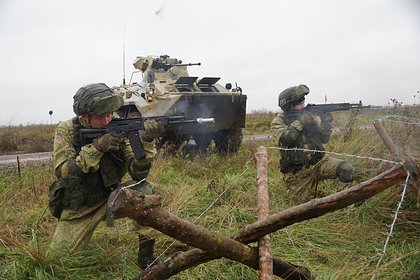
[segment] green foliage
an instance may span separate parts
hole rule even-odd
[[[130,279],[139,274],[136,261],[138,247],[136,229],[129,219],[116,220],[116,228],[107,228],[102,224],[96,229],[88,251],[83,253],[59,259],[50,259],[44,254],[54,233],[56,221],[47,210],[48,186],[54,179],[51,163],[36,166],[27,165],[21,168],[20,176],[15,167],[0,168],[0,279]],[[236,155],[222,156],[214,152],[204,155],[186,154],[182,152],[169,156],[161,154],[156,158],[149,179],[155,187],[155,191],[163,197],[163,207],[175,215],[222,235],[231,236],[245,226],[257,220],[256,179],[256,169],[253,157],[259,145],[268,146],[269,159],[268,176],[271,214],[276,213],[294,206],[294,202],[284,188],[282,175],[278,170],[279,153],[272,143],[262,142],[244,142]],[[397,186],[381,193],[368,200],[318,218],[295,224],[270,235],[273,255],[310,269],[320,279],[372,279],[385,239],[401,194],[401,187]],[[352,162],[357,170],[356,182],[362,182],[389,168],[389,163],[366,158],[392,159],[371,124],[378,116],[384,120],[384,124],[392,139],[396,140],[402,156],[407,155],[419,161],[419,127],[393,121],[386,121],[390,113],[384,110],[367,110],[359,113],[354,120],[349,120],[349,112],[334,114],[335,130],[327,150],[352,155],[357,155],[361,158],[336,155]],[[396,225],[378,274],[379,279],[420,279],[420,245],[420,221],[417,199],[409,192],[399,214]],[[172,279],[257,279],[258,272],[239,263],[220,258],[176,274]],[[175,252],[189,247],[178,241],[168,249],[173,239],[150,228],[140,228],[142,232],[156,238],[156,255],[168,250],[159,258],[164,260]],[[247,117],[247,132],[268,134],[273,112],[255,112]],[[331,194],[348,186],[332,181],[321,183],[319,187],[324,194]],[[17,135],[24,135],[17,131],[12,131]]]

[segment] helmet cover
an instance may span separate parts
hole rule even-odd
[[[78,90],[74,96],[73,110],[76,115],[88,114],[92,114],[96,115],[101,116],[107,113],[111,113],[119,109],[123,104],[123,97],[118,93],[113,92],[106,84],[102,83],[94,83],[82,87]]]
[[[283,110],[287,110],[305,100],[305,96],[309,93],[309,89],[306,85],[300,84],[302,85],[287,88],[280,93],[278,97],[278,106]]]

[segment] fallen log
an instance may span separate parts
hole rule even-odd
[[[329,196],[311,201],[280,212],[271,216],[267,220],[257,222],[246,226],[232,237],[244,243],[249,243],[257,240],[262,236],[301,221],[318,217],[330,212],[344,208],[357,202],[365,200],[390,187],[405,180],[407,174],[402,163],[392,168],[367,181]],[[184,270],[217,258],[219,257],[210,254],[199,249],[195,249],[180,253],[160,264],[152,267],[142,272],[138,279],[165,279]],[[282,261],[281,266],[282,271],[289,266],[288,274],[281,275],[284,279],[304,279],[305,271],[304,267],[296,267],[296,271],[290,263]],[[277,271],[279,264],[278,259],[274,258],[273,263],[275,275],[279,275]]]
[[[187,244],[206,251],[211,254],[216,258],[225,257],[242,263],[255,269],[259,268],[258,257],[258,249],[229,238],[220,236],[214,233],[200,227],[188,221],[183,220],[160,207],[160,196],[154,195],[147,196],[139,192],[120,188],[111,193],[108,202],[109,210],[119,217],[127,217],[131,218],[141,225],[145,226],[149,226],[165,234],[181,241]],[[303,270],[287,262],[276,260],[278,269],[274,273],[280,277],[286,274],[294,274],[299,275],[303,272],[306,272],[303,276],[295,279],[310,279],[310,274],[307,270]],[[166,276],[156,277],[143,279],[166,279]]]
[[[146,270],[142,271],[140,275],[132,280],[161,280],[166,279],[182,271],[196,266],[202,263],[221,258],[221,257],[213,255],[205,251],[198,249],[193,249],[186,252],[182,252],[176,253],[171,257],[163,262],[152,266]],[[315,279],[306,268],[292,264],[292,263],[273,257],[273,274],[288,280],[302,280]],[[258,270],[258,258],[252,268]]]
[[[323,215],[327,213],[342,209],[357,202],[363,201],[406,179],[407,173],[403,164],[399,164],[394,167],[369,180],[326,197],[315,199],[280,212],[271,216],[263,221],[259,221],[246,226],[233,237],[235,239],[244,243],[248,243],[256,241],[262,236],[268,233],[274,232],[278,230],[299,222],[315,218]]]

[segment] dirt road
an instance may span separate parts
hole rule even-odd
[[[46,163],[52,161],[52,152],[43,152],[41,153],[30,153],[22,154],[4,155],[0,156],[0,167],[11,166],[16,166],[19,159],[20,164],[38,164],[44,162]],[[267,141],[271,140],[272,135],[243,135],[243,141],[246,142]]]
[[[11,166],[15,165],[16,166],[19,159],[20,164],[25,164],[36,163],[38,164],[44,162],[48,162],[52,160],[52,152],[43,152],[41,153],[32,153],[22,154],[4,155],[0,156],[0,168],[4,166]]]

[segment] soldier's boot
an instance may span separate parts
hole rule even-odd
[[[144,235],[139,234],[139,245],[138,260],[138,264],[140,268],[144,270],[145,269],[154,262],[156,258],[154,256],[154,249],[155,239],[151,239]]]

